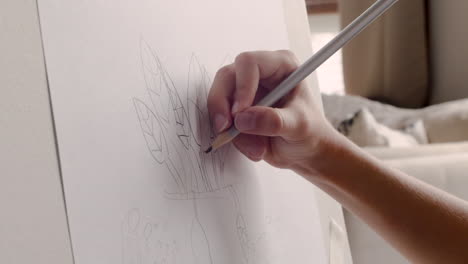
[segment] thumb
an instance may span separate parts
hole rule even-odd
[[[251,134],[265,136],[286,136],[293,135],[295,131],[294,117],[288,109],[283,109],[258,106],[254,106],[236,114],[234,123],[237,129],[241,132],[247,134]]]

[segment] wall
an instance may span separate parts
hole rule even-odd
[[[468,1],[464,0],[452,0],[448,1],[434,0],[430,0],[430,12],[431,28],[430,32],[431,38],[432,79],[433,87],[432,98],[431,103],[438,103],[461,98],[468,97],[468,17],[466,13],[468,9]]]
[[[1,0],[0,5],[0,201],[0,263],[34,263],[41,264],[58,263],[69,264],[73,262],[69,237],[56,150],[47,83],[41,41],[36,1]]]

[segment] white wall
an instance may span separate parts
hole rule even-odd
[[[69,264],[73,263],[71,248],[70,244],[55,144],[53,127],[41,41],[36,1],[0,0],[0,210],[0,263],[25,263],[47,264],[52,263]]]
[[[464,0],[430,0],[431,37],[432,79],[433,86],[432,103],[437,103],[450,100],[468,97],[468,18],[467,14],[468,10],[468,1]]]

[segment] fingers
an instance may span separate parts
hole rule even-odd
[[[233,124],[232,116],[237,113],[250,107],[253,103],[261,81],[262,86],[268,89],[272,89],[297,68],[297,61],[290,51],[257,51],[255,52],[245,52],[236,57],[235,63],[231,65],[225,66],[218,71],[216,75],[208,97],[208,107],[215,132],[219,133],[225,130]]]
[[[262,160],[265,155],[267,151],[268,143],[268,139],[265,137],[254,135],[241,134],[234,139],[233,143],[238,150],[243,154],[253,161],[258,161]]]
[[[287,76],[297,68],[297,61],[290,51],[257,51],[255,52],[244,52],[237,56],[234,64],[236,76],[236,84],[233,99],[233,105],[231,110],[233,114],[241,111],[251,106],[254,100],[260,81],[265,82],[269,88],[273,88]]]
[[[265,136],[280,136],[292,138],[299,134],[301,129],[301,124],[304,123],[301,115],[293,113],[291,109],[284,109],[265,107],[255,106],[237,114],[236,114],[234,123],[237,129],[244,134],[249,134]]]
[[[217,72],[208,96],[207,102],[210,115],[214,130],[217,133],[219,133],[231,126],[232,122],[231,112],[231,108],[232,94],[235,89],[235,83],[236,85],[235,76],[234,65],[229,65],[223,67]]]

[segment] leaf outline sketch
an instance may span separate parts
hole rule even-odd
[[[140,41],[140,57],[142,71],[150,104],[138,98],[133,98],[133,103],[147,148],[154,160],[159,164],[166,167],[175,185],[175,190],[166,190],[166,199],[192,201],[194,213],[190,228],[191,232],[190,237],[195,263],[213,263],[212,254],[209,241],[204,227],[200,220],[197,200],[216,192],[223,192],[232,202],[236,211],[235,226],[240,248],[243,255],[244,263],[251,263],[252,256],[255,252],[254,240],[249,238],[248,231],[242,212],[238,195],[233,185],[226,183],[223,177],[224,171],[224,160],[229,150],[229,146],[207,154],[203,152],[214,138],[214,134],[206,105],[207,105],[208,88],[211,82],[208,72],[195,55],[191,56],[189,63],[187,81],[185,89],[178,88],[156,53],[142,37]]]
[[[181,195],[185,194],[210,192],[227,187],[223,181],[224,160],[228,147],[209,154],[202,153],[203,148],[208,146],[214,136],[211,126],[211,121],[206,107],[207,93],[207,88],[211,81],[207,71],[200,63],[195,55],[191,56],[185,93],[181,94],[156,54],[142,38],[140,42],[142,69],[146,85],[146,89],[151,103],[151,107],[142,100],[134,97],[133,102],[147,147],[155,161],[167,167],[177,186],[176,194]],[[178,166],[181,160],[189,161],[190,166]]]

